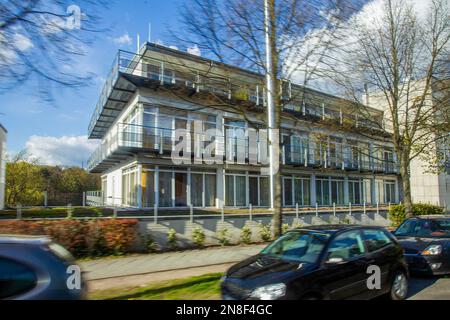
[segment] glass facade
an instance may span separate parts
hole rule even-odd
[[[142,165],[142,174],[139,178],[137,166],[122,170],[122,205],[136,207],[140,205],[144,208],[152,208],[157,204],[160,208],[187,207],[191,205],[195,207],[216,207],[220,198],[217,192],[219,187],[217,183],[217,174],[216,170],[201,172],[194,169],[151,166]],[[377,203],[382,204],[396,203],[397,191],[396,180],[357,178],[352,177],[348,178],[331,176],[317,176],[315,182],[315,195],[317,204],[321,206],[346,205],[350,203],[357,205]],[[265,207],[269,206],[269,177],[242,171],[227,171],[224,175],[223,193],[225,206],[232,207]],[[308,206],[313,206],[311,194],[311,176],[282,176],[282,203],[283,207]],[[107,179],[102,178],[102,190],[106,193],[108,183]],[[138,201],[139,186],[142,188],[142,200]]]

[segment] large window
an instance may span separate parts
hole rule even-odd
[[[137,179],[137,167],[127,169],[123,170],[122,175],[122,204],[126,206],[137,206],[137,190],[138,186]]]
[[[344,180],[341,178],[332,178],[331,181],[331,202],[336,204],[340,204],[340,205],[344,204]]]
[[[327,178],[317,178],[316,181],[316,199],[318,204],[321,205],[330,205],[330,190],[329,179]]]
[[[362,180],[357,179],[359,180],[350,180],[348,181],[349,185],[349,199],[350,203],[355,204],[360,204],[364,202],[363,199],[363,185]]]
[[[395,203],[395,182],[393,181],[385,181],[384,184],[384,188],[385,190],[384,195],[385,197],[384,202],[387,203]]]
[[[143,207],[153,207],[157,202],[159,207],[185,207],[191,204],[195,207],[211,207],[216,205],[216,172],[196,172],[181,168],[177,170],[162,167],[158,168],[148,167],[143,169],[142,176],[142,187]]]
[[[310,181],[308,178],[298,177],[292,176],[294,177],[283,177],[283,206],[295,206],[297,203],[299,206],[310,205]]]

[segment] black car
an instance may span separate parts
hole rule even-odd
[[[221,283],[222,298],[227,299],[259,299],[264,300],[287,299],[370,299],[387,293],[394,300],[404,299],[407,295],[408,281],[409,276],[402,248],[394,237],[385,228],[350,225],[325,225],[297,229],[287,232],[264,249],[261,253],[231,267],[225,274]],[[379,287],[369,289],[368,281],[372,274],[371,270],[378,267]]]
[[[72,256],[65,248],[45,237],[6,235],[0,235],[0,299],[29,300],[49,300],[62,299],[66,300],[81,299],[85,297],[86,291],[80,270]]]
[[[437,275],[450,274],[450,217],[441,215],[435,216],[420,216],[408,219],[402,223],[394,233],[400,244],[403,246],[410,271],[416,273]]]

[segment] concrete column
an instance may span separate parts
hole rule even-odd
[[[224,204],[225,186],[225,178],[224,169],[219,167],[216,171],[216,201],[216,208],[220,208],[226,204]]]
[[[315,205],[317,201],[316,196],[316,177],[315,173],[312,173],[310,179],[310,193],[311,205],[313,206]]]
[[[154,184],[155,190],[155,204],[158,208],[159,204],[159,168],[157,165],[155,168],[155,182],[154,180],[155,186]]]

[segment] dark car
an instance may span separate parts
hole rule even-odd
[[[400,244],[403,246],[410,271],[414,273],[438,275],[450,274],[450,217],[441,215],[435,216],[420,216],[408,219],[401,224],[394,233]]]
[[[48,237],[42,237],[7,235],[0,235],[0,299],[35,300],[47,300],[62,299],[66,300],[81,299],[85,297],[85,289],[81,273],[77,273],[79,269],[70,253],[63,247],[53,242]]]
[[[385,228],[350,225],[326,225],[297,229],[287,232],[255,256],[233,266],[224,275],[221,285],[222,297],[226,299],[259,299],[264,300],[287,299],[370,299],[387,293],[394,300],[404,299],[407,295],[408,281],[408,274],[406,262],[403,256],[403,250],[395,238]],[[378,266],[379,282],[380,286],[369,289],[368,281],[374,266]]]

